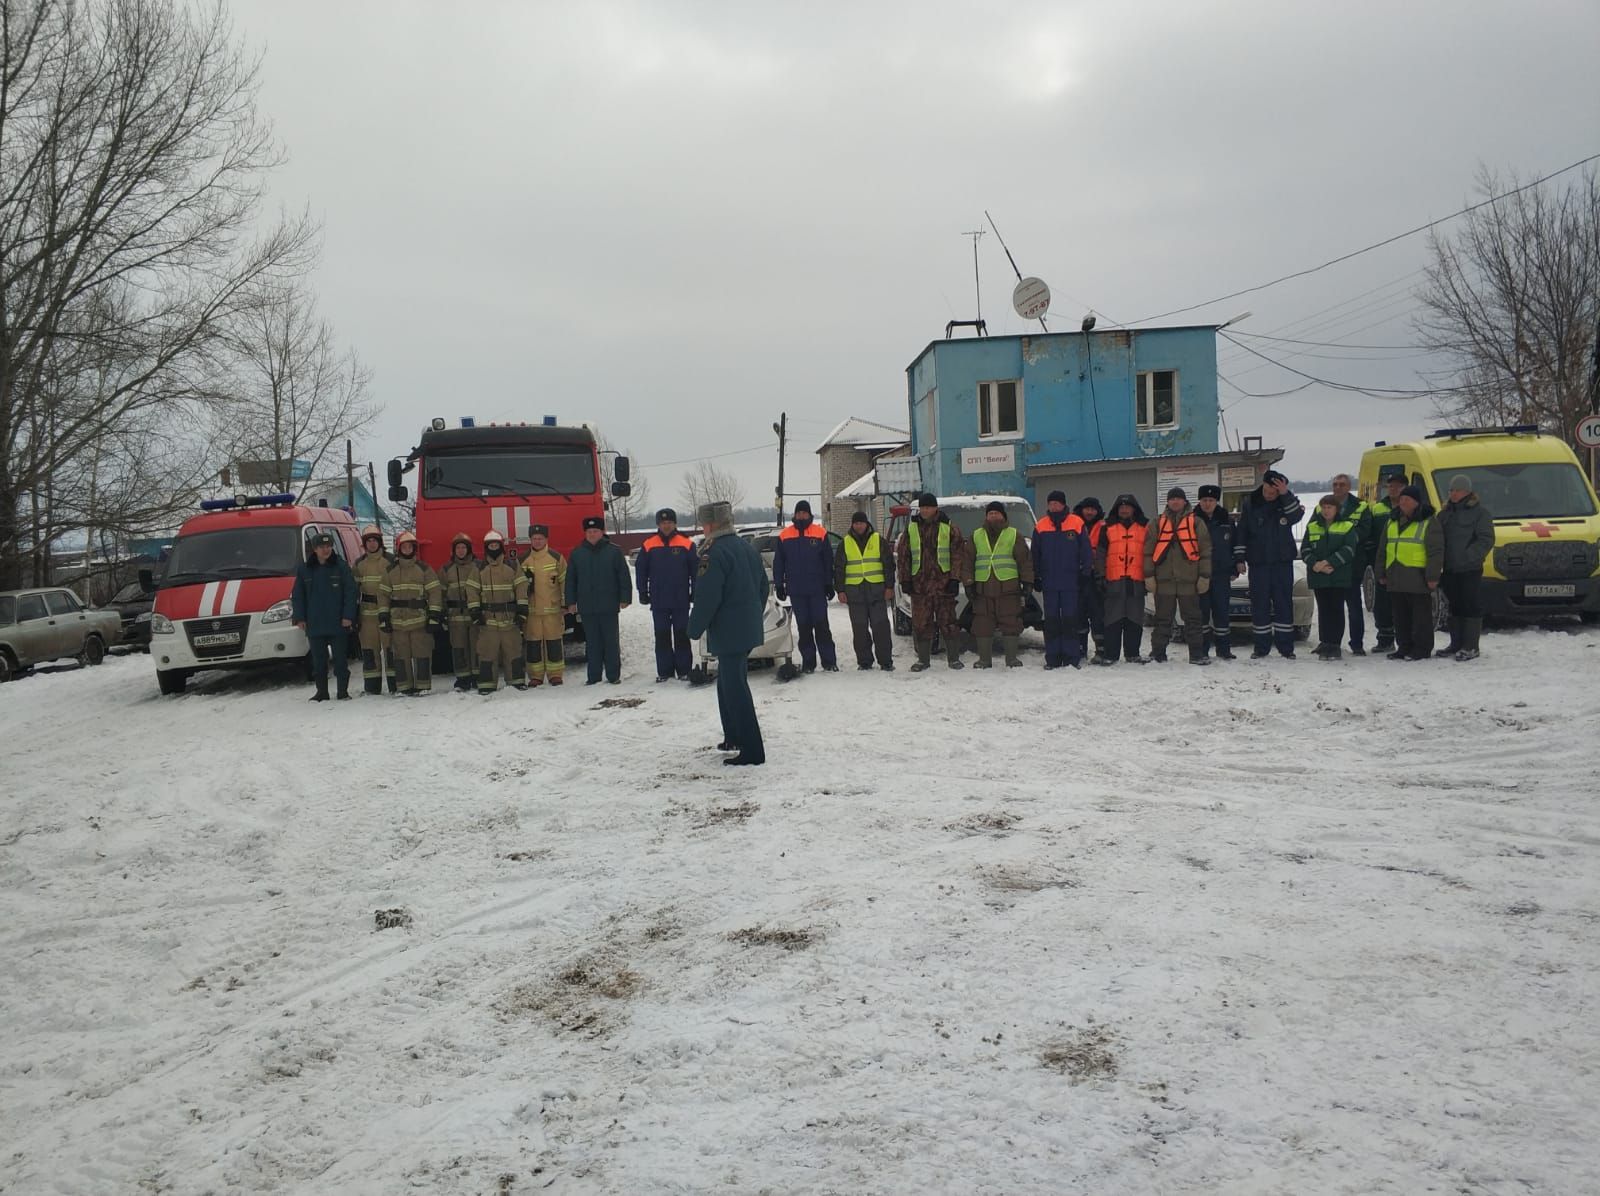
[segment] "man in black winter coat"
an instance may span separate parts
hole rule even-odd
[[[1253,628],[1253,659],[1267,657],[1275,646],[1282,656],[1293,660],[1295,637],[1293,606],[1294,562],[1299,559],[1299,544],[1294,531],[1304,508],[1289,488],[1287,476],[1271,469],[1264,473],[1262,485],[1245,498],[1236,523],[1235,560],[1246,567],[1249,578]]]
[[[1458,661],[1469,661],[1478,658],[1483,615],[1480,593],[1485,560],[1496,544],[1496,533],[1492,515],[1474,492],[1469,475],[1457,474],[1451,479],[1448,499],[1438,517],[1444,539],[1444,563],[1440,587],[1448,604],[1450,642],[1435,655],[1453,657]]]

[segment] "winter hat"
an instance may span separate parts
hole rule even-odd
[[[700,525],[711,528],[713,534],[718,534],[732,530],[732,508],[730,503],[723,501],[700,504],[697,514]]]
[[[537,535],[548,537],[549,533],[549,529],[547,525],[541,524],[531,524],[528,529],[528,533],[530,537]]]
[[[851,523],[870,523],[867,515],[864,511],[858,510],[851,515]]]
[[[1103,514],[1104,508],[1100,501],[1095,497],[1091,496],[1085,496],[1078,504],[1077,508],[1079,511],[1092,509]]]
[[[1198,499],[1212,498],[1220,501],[1222,497],[1222,492],[1219,486],[1207,484],[1200,487],[1198,493]]]
[[[1287,476],[1278,471],[1268,469],[1262,476],[1263,483],[1284,484],[1288,481]]]
[[[1185,490],[1180,486],[1175,486],[1168,490],[1166,497],[1168,501],[1176,498],[1187,502],[1187,496]]]
[[[1420,505],[1426,502],[1425,496],[1421,488],[1413,485],[1407,485],[1401,492],[1400,497],[1410,497]]]
[[[1400,484],[1402,487],[1406,485],[1406,475],[1402,472],[1390,474],[1386,481],[1386,485]]]
[[[595,529],[604,530],[605,526],[604,518],[599,516],[591,516],[585,518],[582,523],[583,530]]]
[[[998,501],[990,501],[985,508],[985,514],[993,512],[1000,513],[1004,519],[1006,514],[1004,505]]]
[[[656,522],[668,521],[677,522],[677,515],[674,509],[665,506],[656,512]]]
[[[935,496],[930,492],[924,492],[917,497],[917,507],[923,508],[938,507],[938,502]]]
[[[313,548],[326,546],[332,547],[334,542],[332,535],[328,533],[324,532],[313,537],[311,544]]]
[[[1067,501],[1064,491],[1058,490],[1054,490],[1049,493],[1047,497],[1047,503],[1058,502],[1065,506]]]
[[[1470,492],[1472,488],[1470,477],[1464,474],[1457,474],[1451,478],[1449,485],[1449,489],[1453,491],[1466,491]]]
[[[795,503],[793,510],[794,515],[798,515],[804,513],[808,515],[812,515],[812,510],[808,500],[802,499]]]

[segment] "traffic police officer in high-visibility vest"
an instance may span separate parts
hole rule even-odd
[[[432,673],[433,631],[442,625],[442,590],[436,573],[417,557],[416,536],[408,530],[395,538],[396,555],[387,567],[380,588],[379,617],[382,628],[391,633],[399,693],[410,696],[419,696],[431,691]]]
[[[385,675],[390,693],[396,693],[397,687],[390,633],[382,628],[379,617],[381,584],[392,559],[383,549],[382,534],[376,526],[368,526],[362,532],[363,554],[352,566],[352,573],[357,583],[359,604],[358,639],[361,651],[364,689],[367,694],[381,694]]]
[[[529,527],[529,550],[522,562],[522,569],[528,580],[528,617],[523,631],[528,684],[536,688],[547,680],[551,686],[561,686],[564,676],[564,657],[563,638],[565,630],[564,594],[567,564],[564,557],[548,545],[548,525],[534,524]]]
[[[1213,562],[1208,525],[1198,519],[1181,486],[1168,491],[1166,506],[1146,535],[1143,552],[1146,589],[1155,595],[1155,608],[1151,660],[1166,662],[1175,609],[1182,616],[1184,637],[1191,665],[1209,664],[1204,648],[1204,622],[1201,612],[1202,598],[1208,593],[1212,580]]]
[[[692,666],[691,643],[687,630],[696,570],[696,555],[692,541],[678,531],[676,512],[671,508],[662,508],[657,514],[657,532],[645,540],[637,552],[635,570],[639,601],[650,608],[654,627],[657,682],[665,682],[675,678],[688,679]]]
[[[1112,665],[1122,655],[1131,663],[1146,664],[1141,654],[1145,608],[1145,545],[1149,521],[1133,494],[1124,493],[1113,501],[1102,541],[1096,553],[1096,577],[1102,581],[1104,600],[1104,649],[1092,659],[1095,665]]]
[[[960,591],[967,546],[963,536],[938,507],[937,499],[930,493],[922,493],[917,500],[918,515],[909,521],[896,550],[897,573],[900,586],[910,592],[914,641],[917,658],[910,671],[919,672],[928,669],[935,633],[943,639],[949,668],[962,669],[959,626],[955,614],[955,600]]]
[[[1388,522],[1395,517],[1398,507],[1398,500],[1408,480],[1403,471],[1390,473],[1383,483],[1384,495],[1371,505],[1371,533],[1367,549],[1366,564],[1371,566],[1376,577],[1379,556],[1383,552]],[[1387,587],[1375,584],[1373,610],[1376,636],[1375,651],[1386,654],[1394,650],[1395,638],[1391,598]]]
[[[451,650],[455,690],[472,690],[477,670],[476,627],[479,604],[479,562],[473,557],[471,538],[462,531],[452,539],[451,558],[439,572],[442,595]]]
[[[1034,571],[1033,589],[1042,595],[1046,670],[1052,670],[1068,664],[1080,669],[1083,662],[1083,644],[1078,637],[1084,592],[1092,585],[1093,555],[1081,516],[1067,511],[1065,492],[1057,490],[1048,495],[1045,514],[1037,520],[1030,545]]]
[[[1389,660],[1424,660],[1432,658],[1434,624],[1433,591],[1438,587],[1444,566],[1444,532],[1420,487],[1404,487],[1385,529],[1385,543],[1377,559],[1377,583],[1389,590],[1395,625],[1396,649],[1386,655]]]
[[[1319,643],[1315,654],[1324,661],[1341,659],[1340,641],[1344,628],[1344,611],[1356,562],[1363,560],[1364,543],[1360,523],[1342,513],[1345,505],[1336,492],[1319,500],[1317,511],[1309,521],[1302,541],[1302,558],[1306,564],[1308,586],[1312,591],[1318,611]]]
[[[1033,561],[1027,543],[1009,523],[1002,503],[994,500],[985,507],[985,524],[975,530],[972,537],[972,566],[968,592],[973,614],[971,629],[978,657],[977,668],[992,668],[994,635],[999,632],[1007,667],[1020,667],[1019,644],[1022,627],[1022,609],[1025,591],[1031,587],[1034,579]]]
[[[491,530],[484,537],[484,559],[479,571],[480,604],[477,613],[478,627],[478,669],[477,686],[480,694],[493,694],[498,687],[498,675],[503,674],[507,684],[521,691],[527,687],[523,647],[523,627],[529,612],[527,575],[506,558],[502,533]]]
[[[1357,554],[1348,571],[1350,583],[1347,587],[1344,596],[1348,624],[1349,644],[1353,656],[1364,656],[1365,615],[1364,576],[1370,553],[1372,531],[1372,508],[1353,492],[1350,475],[1342,473],[1333,477],[1330,490],[1340,504],[1339,519],[1352,523],[1357,535]]]
[[[890,550],[876,531],[864,511],[857,511],[852,515],[850,528],[835,553],[835,587],[840,602],[846,604],[851,620],[854,649],[860,671],[871,670],[875,661],[883,671],[893,671],[891,627],[887,607],[893,599],[892,579],[894,566]]]

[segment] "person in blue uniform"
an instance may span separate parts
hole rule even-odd
[[[724,765],[762,765],[766,759],[763,738],[748,681],[748,653],[764,641],[764,614],[769,588],[765,568],[754,545],[734,534],[731,505],[723,501],[702,505],[697,514],[707,540],[702,549],[688,631],[693,639],[705,634],[709,651],[717,657],[717,695],[724,737],[718,749],[737,753],[723,760]]]
[[[654,626],[657,682],[688,678],[691,670],[691,641],[687,631],[696,567],[695,549],[689,538],[678,531],[676,511],[663,507],[657,514],[657,532],[645,540],[637,553],[635,571],[639,601],[650,608]]]

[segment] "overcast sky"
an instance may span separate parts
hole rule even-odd
[[[1255,284],[1451,213],[1472,199],[1479,163],[1535,177],[1600,150],[1600,3],[1590,0],[1052,4],[476,3],[233,0],[237,30],[265,54],[262,101],[291,157],[274,181],[274,201],[309,208],[325,223],[325,256],[317,281],[325,312],[372,367],[384,414],[365,447],[378,462],[409,449],[427,418],[591,420],[638,457],[658,505],[679,499],[683,459],[723,453],[752,503],[770,499],[777,464],[771,422],[789,411],[789,491],[816,489],[816,444],[849,414],[905,426],[905,366],[950,320],[975,314],[970,231],[989,209],[1022,268],[1052,285],[1056,330],[1074,329],[1088,306],[1125,323]],[[1421,235],[1302,280],[1166,321],[1219,321],[1249,309],[1239,332],[1406,347],[1426,243]],[[1288,397],[1252,400],[1222,386],[1228,427],[1286,446],[1290,475],[1307,478],[1356,467],[1363,446],[1435,425],[1428,402],[1365,400],[1315,386]],[[1400,349],[1292,359],[1309,374],[1381,387],[1411,388],[1432,363]],[[1011,269],[992,234],[979,243],[984,313],[993,334],[1028,330],[1010,310]],[[1248,391],[1279,392],[1303,381],[1221,343],[1219,370]],[[1290,346],[1252,341],[1277,358]]]

